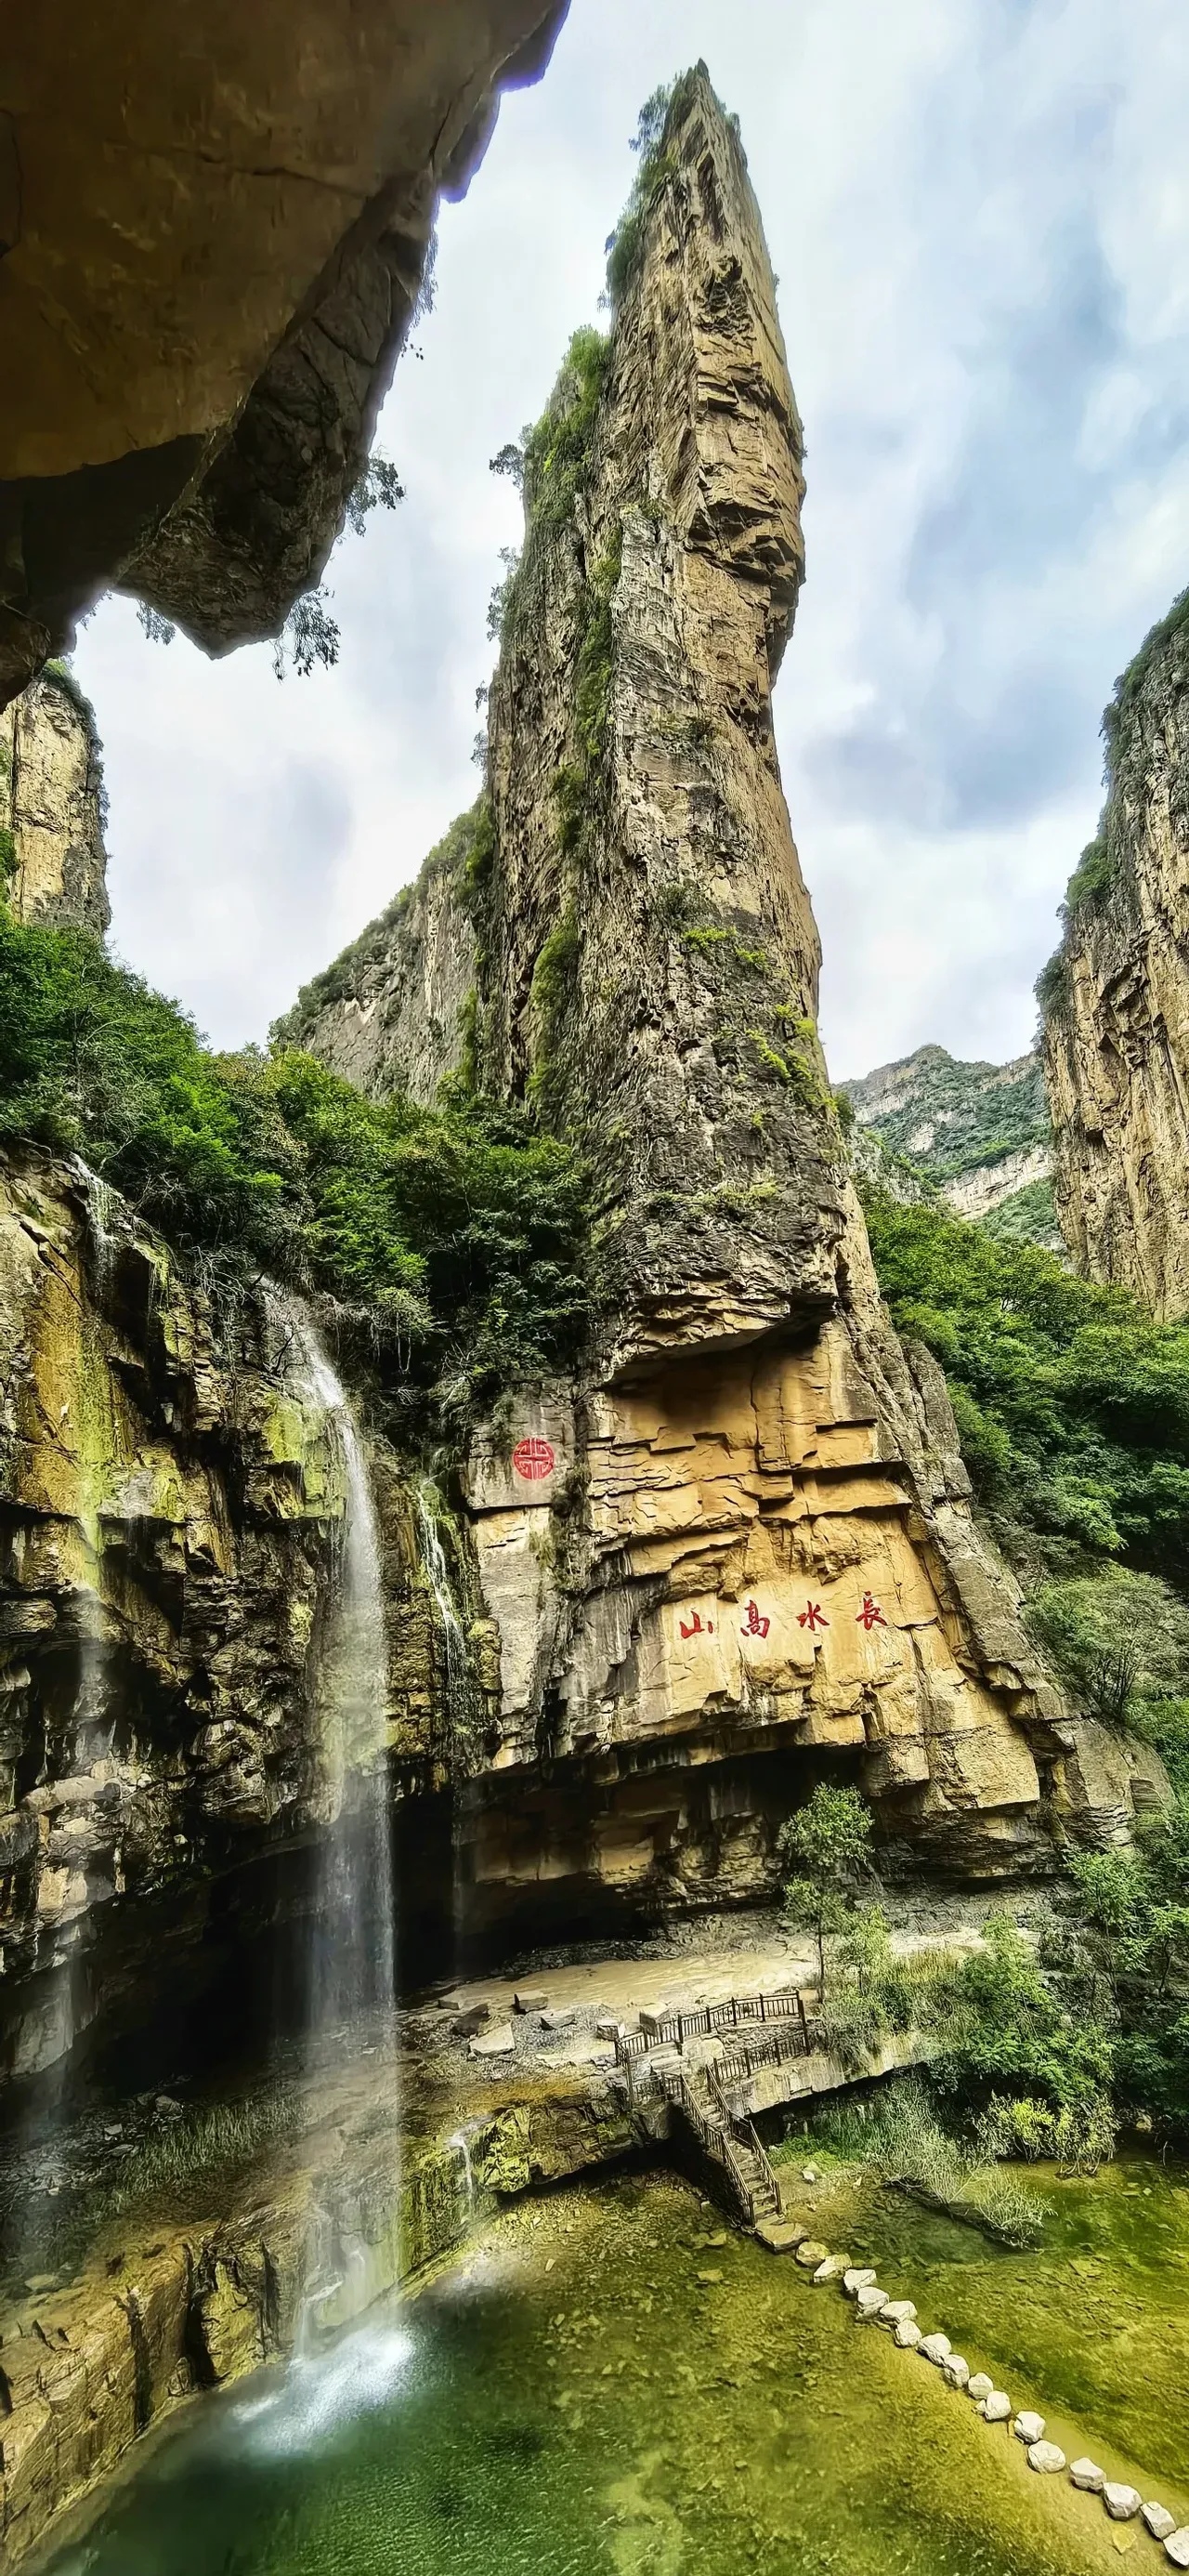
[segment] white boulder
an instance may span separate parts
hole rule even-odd
[[[877,2275],[875,2269],[860,2267],[849,2267],[843,2272],[842,2285],[845,2295],[854,2299],[862,2289],[871,2287],[876,2283]]]
[[[1189,2526],[1182,2526],[1164,2541],[1165,2554],[1173,2564],[1181,2569],[1189,2569]]]
[[[1104,2472],[1086,2456],[1073,2462],[1070,2471],[1071,2481],[1075,2487],[1092,2493],[1102,2493],[1105,2483]]]
[[[919,2347],[921,2356],[939,2368],[949,2355],[951,2350],[950,2339],[944,2333],[934,2332],[925,2337]]]
[[[886,2300],[881,2313],[881,2321],[890,2328],[905,2320],[914,2320],[917,2316],[916,2304],[909,2300]]]
[[[863,2321],[872,2321],[881,2315],[887,2304],[886,2295],[875,2283],[863,2287],[858,2291],[855,2302],[858,2315]]]
[[[1006,2422],[1011,2416],[1013,2410],[1009,2396],[1003,2392],[994,2389],[980,2404],[979,2412],[988,2423]]]
[[[943,2378],[950,2387],[960,2390],[966,2389],[970,2379],[970,2367],[964,2357],[951,2351],[942,2364]]]
[[[1139,2512],[1142,2500],[1137,2490],[1126,2484],[1106,2481],[1102,2491],[1106,2509],[1111,2518],[1120,2521],[1132,2520]]]
[[[972,2376],[967,2385],[967,2394],[978,2405],[993,2392],[994,2382],[986,2372],[980,2372]]]
[[[1056,2444],[1043,2439],[1037,2439],[1028,2446],[1028,2461],[1033,2470],[1041,2473],[1054,2474],[1063,2471],[1066,2466],[1066,2456]]]
[[[1159,2541],[1167,2540],[1176,2528],[1174,2516],[1167,2508],[1157,2502],[1149,2501],[1141,2506],[1141,2517],[1149,2533]]]
[[[900,2319],[894,2329],[894,2340],[899,2348],[915,2350],[919,2349],[922,2339],[921,2330],[913,2319]]]
[[[1015,2437],[1026,2445],[1031,2445],[1042,2440],[1045,2430],[1045,2419],[1035,2412],[1024,2410],[1016,2417],[1012,2429]]]

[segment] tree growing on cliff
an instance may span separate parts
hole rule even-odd
[[[825,1935],[843,1930],[848,1919],[850,1898],[867,1864],[872,1822],[866,1803],[854,1789],[819,1784],[806,1806],[786,1821],[777,1840],[780,1859],[796,1864],[785,1888],[785,1905],[791,1917],[813,1931],[818,1955],[819,2000],[825,2000]]]

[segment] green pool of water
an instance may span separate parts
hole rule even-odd
[[[1145,2154],[1124,2155],[1092,2179],[1061,2181],[1050,2168],[1021,2169],[1021,2179],[1043,2200],[1046,2212],[1043,2250],[1022,2254],[989,2244],[978,2232],[922,2209],[899,2194],[863,2184],[848,2201],[845,2181],[832,2196],[831,2232],[876,2265],[891,2290],[915,2297],[923,2318],[943,2326],[973,2367],[987,2367],[1017,2401],[1075,2422],[1094,2457],[1111,2448],[1142,2463],[1150,2475],[1189,2483],[1189,2169]]]
[[[716,2215],[679,2182],[631,2177],[595,2194],[567,2193],[511,2212],[476,2241],[464,2263],[321,2363],[201,2404],[145,2451],[98,2521],[48,2561],[57,2576],[448,2576],[773,2576],[1063,2576],[1117,2565],[1118,2538],[1156,2575],[1168,2563],[1147,2536],[1109,2524],[1099,2502],[1031,2472],[1020,2447],[879,2330],[861,2327],[835,2289],[814,2289],[794,2264],[722,2231]],[[1078,2282],[1083,2312],[1111,2333],[1102,2276],[1076,2268],[1096,2261],[1092,2211],[1067,2203],[1062,2214],[1055,2295],[1044,2257],[970,2260],[949,2231],[911,2211],[865,2207],[859,2224],[887,2229],[886,2256],[929,2320],[956,2328],[963,2295],[991,2356],[1018,2347],[1048,2369],[1070,2325],[1061,2283]],[[1144,2400],[1121,2388],[1111,2421],[1134,2437],[1137,2484],[1182,2500],[1146,2474],[1160,2452],[1189,2457],[1183,2431],[1147,2418]],[[1144,2305],[1146,2229],[1123,2184],[1109,2265]],[[1078,2380],[1093,2395],[1110,2375],[1100,2357]],[[1144,2335],[1136,2330],[1125,2376],[1132,2381]]]

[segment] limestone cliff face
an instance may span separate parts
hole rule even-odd
[[[1055,1139],[1057,1209],[1066,1240],[1079,1268],[1092,1278],[1130,1288],[1161,1318],[1189,1312],[1189,622],[1174,610],[1126,674],[1109,718],[1109,790],[1096,844],[1073,885],[1062,946],[1041,980],[1045,1067]]]
[[[327,1812],[323,1651],[344,1514],[343,1462],[324,1415],[294,1374],[294,1313],[275,1297],[252,1296],[224,1317],[173,1269],[161,1244],[80,1169],[39,1158],[0,1159],[0,1908],[5,2062],[19,2073],[53,2061],[124,1984],[152,1988],[154,1951],[198,1951],[231,1881],[248,1869],[308,1840]],[[383,1451],[372,1465],[383,1534],[390,1656],[386,1738],[395,1796],[427,1786],[435,1763],[435,1635],[407,1483]]]
[[[1038,1049],[1001,1065],[955,1060],[943,1047],[932,1045],[841,1086],[853,1108],[852,1158],[863,1177],[909,1200],[916,1194],[914,1184],[925,1184],[924,1196],[935,1190],[954,1212],[974,1221],[996,1213],[1000,1224],[1056,1250],[1062,1247],[1051,1194],[1052,1147],[1043,1069]]]
[[[443,1075],[462,1070],[470,1044],[468,1015],[477,969],[476,937],[465,905],[467,869],[481,820],[478,809],[460,819],[426,860],[418,876],[333,964],[302,990],[294,1007],[271,1031],[275,1043],[305,1047],[375,1099],[402,1092],[418,1103],[431,1104]]]
[[[7,902],[16,919],[56,927],[73,924],[103,936],[111,916],[106,889],[102,777],[94,718],[88,705],[69,680],[48,670],[0,715],[0,851],[5,859]]]
[[[574,1911],[602,1894],[675,1904],[750,1896],[776,1882],[775,1832],[821,1765],[858,1772],[892,1842],[984,1875],[1043,1857],[1054,1814],[1086,1806],[1072,1728],[1020,1631],[1014,1584],[977,1535],[943,1376],[925,1353],[902,1351],[880,1304],[815,1030],[818,941],[781,794],[770,695],[802,579],[800,435],[758,212],[737,137],[701,70],[678,85],[651,178],[634,265],[605,348],[580,334],[525,459],[526,535],[490,702],[489,809],[469,861],[436,888],[435,954],[476,959],[468,1021],[480,1080],[496,1096],[523,1098],[588,1156],[602,1284],[601,1319],[583,1380],[525,1392],[474,1444],[463,1482],[491,1626],[484,1648],[496,1709],[462,1829],[474,1920]],[[383,1089],[382,994],[406,998],[421,973],[423,893],[374,957],[304,1025],[315,1046]],[[1131,1811],[1122,1762],[1111,1814]],[[423,1021],[417,1083],[433,1073]],[[458,1061],[447,1031],[438,1067]]]
[[[541,75],[567,0],[359,0],[347,10],[326,0],[259,0],[247,11],[222,0],[187,0],[149,20],[134,0],[97,0],[66,57],[46,14],[28,11],[7,33],[0,75],[0,324],[5,392],[0,434],[0,706],[67,642],[79,610],[114,583],[153,603],[213,652],[279,628],[297,595],[318,579],[364,457],[421,288],[438,195],[462,196],[495,127],[501,89]]]

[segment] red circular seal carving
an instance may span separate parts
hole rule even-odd
[[[529,1437],[519,1441],[512,1454],[512,1464],[517,1474],[527,1481],[538,1481],[549,1475],[555,1467],[555,1452],[547,1440],[537,1437]]]

